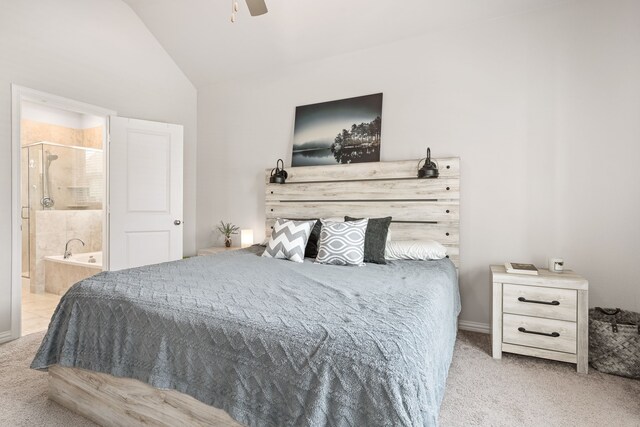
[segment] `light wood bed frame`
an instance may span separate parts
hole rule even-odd
[[[286,184],[269,184],[270,169],[265,173],[266,187],[266,231],[268,236],[276,218],[310,218],[344,216],[365,217],[392,216],[391,235],[393,240],[411,240],[434,239],[446,246],[450,259],[459,266],[459,232],[460,166],[458,158],[435,159],[441,172],[438,179],[416,179],[418,160],[340,165],[288,168],[289,177]],[[67,408],[86,417],[103,426],[213,426],[236,427],[241,426],[224,411],[205,404],[178,391],[157,389],[139,381],[75,368],[66,368],[56,365],[49,368],[49,398]]]

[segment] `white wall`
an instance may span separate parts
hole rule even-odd
[[[564,256],[568,266],[585,275],[591,282],[591,305],[618,306],[640,311],[640,167],[640,11],[640,2],[631,0],[569,2],[542,11],[480,23],[284,69],[261,71],[261,76],[248,77],[199,90],[197,244],[200,248],[214,243],[210,230],[219,219],[232,221],[244,228],[253,226],[257,242],[264,233],[263,169],[274,166],[278,156],[290,162],[294,106],[384,91],[382,161],[421,158],[429,145],[434,156],[460,156],[462,164],[461,237],[461,288],[463,300],[462,320],[489,324],[490,304],[488,264],[509,261],[531,261],[543,267],[548,256]]]
[[[27,101],[22,101],[21,119],[24,119],[76,129],[86,129],[101,126],[105,126],[106,122],[106,118],[87,114],[83,114],[59,109],[36,103]]]
[[[129,7],[119,0],[22,0],[17,1],[2,1],[0,17],[0,336],[9,329],[11,290],[10,276],[11,256],[11,82],[20,85],[118,111],[119,115],[182,124],[185,128],[185,192],[185,254],[192,254],[195,249],[195,178],[197,99],[196,90]]]
[[[69,128],[78,129],[82,128],[83,118],[84,115],[79,113],[62,110],[35,103],[24,101],[21,106],[21,119],[29,120],[61,126]]]

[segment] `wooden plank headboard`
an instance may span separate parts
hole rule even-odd
[[[459,267],[459,206],[460,192],[459,157],[434,159],[438,165],[440,176],[436,179],[416,179],[418,160],[322,166],[292,167],[286,169],[289,175],[286,184],[269,184],[271,169],[266,170],[266,229],[268,237],[276,218],[304,219],[308,218],[334,217],[347,215],[357,217],[377,217],[392,216],[391,233],[392,240],[409,240],[432,239],[438,241],[447,247],[449,258]]]

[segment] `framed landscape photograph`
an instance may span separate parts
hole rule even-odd
[[[292,166],[306,166],[374,162],[380,161],[382,103],[383,93],[369,95],[296,107],[292,162]]]

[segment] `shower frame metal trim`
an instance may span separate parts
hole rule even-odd
[[[22,148],[26,148],[31,147],[42,144],[47,144],[45,145],[65,148],[78,149],[82,150],[98,152],[103,152],[103,149],[99,149],[91,147],[87,147],[72,145],[68,145],[52,142],[46,141],[42,140],[44,141],[39,141],[28,144],[22,145]]]

